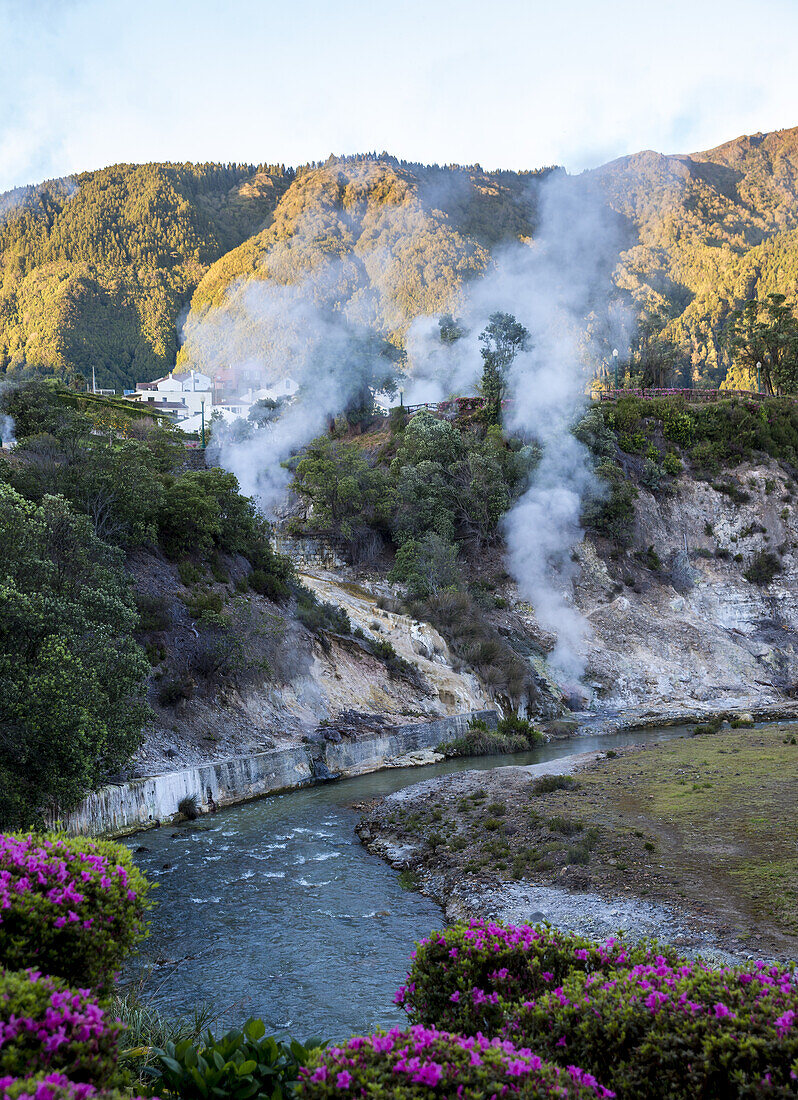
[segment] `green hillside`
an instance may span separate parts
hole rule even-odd
[[[327,305],[359,315],[398,343],[411,320],[421,314],[437,314],[453,307],[460,285],[484,272],[490,260],[490,249],[503,242],[533,235],[537,185],[549,170],[526,173],[486,173],[478,168],[442,168],[402,163],[384,154],[373,157],[332,158],[324,164],[298,170],[296,179],[278,204],[271,225],[216,262],[201,281],[192,300],[192,321],[225,303],[227,314],[235,317],[240,335],[248,323],[246,308],[236,308],[241,288],[251,280],[270,280],[286,286],[314,274],[314,294]],[[198,367],[205,366],[202,347],[189,346],[180,358]]]
[[[94,365],[98,385],[117,388],[162,373],[173,365],[177,349],[176,321],[209,265],[267,223],[294,174],[281,169],[236,165],[149,165],[120,165],[20,190],[0,198],[0,371],[43,370],[68,378],[77,372],[89,378]]]
[[[523,172],[486,172],[479,167],[425,166],[375,154],[326,160],[294,170],[275,166],[150,164],[117,166],[0,195],[0,372],[45,371],[66,378],[96,370],[98,385],[118,387],[161,374],[175,364],[207,366],[202,347],[190,342],[178,355],[178,323],[190,306],[188,329],[224,304],[226,319],[246,347],[249,317],[245,302],[254,282],[290,285],[311,276],[315,298],[401,343],[412,318],[456,309],[460,287],[485,271],[497,245],[534,237],[539,183],[552,169]],[[750,386],[751,377],[731,361],[722,339],[727,316],[751,297],[783,292],[792,306],[798,302],[798,129],[738,138],[710,151],[669,157],[647,150],[588,172],[625,228],[626,244],[615,273],[619,293],[638,309],[648,330],[666,343],[672,384]]]
[[[640,310],[665,322],[665,332],[678,346],[683,384],[749,386],[752,380],[732,365],[720,339],[728,313],[751,297],[783,292],[794,306],[798,300],[798,128],[739,138],[715,149],[689,156],[665,156],[649,151],[612,162],[592,172],[612,208],[628,220],[629,244],[616,275],[619,286],[629,292]]]

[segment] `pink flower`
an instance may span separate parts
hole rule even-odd
[[[351,1074],[345,1070],[339,1071],[336,1076],[336,1084],[339,1089],[348,1089],[352,1082]]]

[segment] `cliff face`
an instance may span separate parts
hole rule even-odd
[[[573,596],[592,627],[587,678],[594,692],[594,705],[601,709],[665,712],[683,707],[752,708],[783,702],[798,684],[798,564],[794,547],[798,533],[784,475],[778,468],[749,464],[738,467],[733,478],[726,476],[721,484],[751,498],[740,502],[708,483],[685,476],[677,480],[674,495],[656,497],[641,487],[636,504],[636,530],[633,546],[617,561],[601,545],[587,540],[580,547],[581,572]],[[781,569],[767,585],[754,584],[743,575],[762,553],[772,553]]]
[[[726,711],[789,712],[798,686],[798,537],[790,480],[778,464],[747,463],[711,483],[685,474],[674,480],[668,492],[655,495],[638,485],[633,542],[623,552],[606,540],[588,537],[575,549],[581,566],[570,595],[590,626],[581,720],[596,718],[631,725]],[[382,725],[424,721],[496,706],[490,690],[464,662],[454,658],[444,638],[429,624],[385,607],[398,594],[378,570],[360,574],[333,558],[296,561],[301,581],[323,601],[345,609],[354,634],[315,637],[294,623],[281,644],[280,677],[251,677],[246,689],[228,687],[166,707],[157,704],[157,687],[152,692],[155,715],[131,774],[150,775],[299,742],[308,737],[356,739],[378,732]],[[504,609],[489,613],[492,624],[505,636],[525,634],[530,654],[545,652],[553,643],[510,582],[495,593]],[[549,716],[562,706],[559,691],[542,658],[532,656],[540,683],[548,688]],[[149,590],[174,584],[168,566],[152,564],[144,579]],[[745,576],[768,553],[775,571],[769,583],[759,585]],[[369,646],[396,651],[387,662],[368,650]],[[577,685],[566,685],[566,693],[578,698]],[[262,614],[274,617],[274,609],[263,603]]]

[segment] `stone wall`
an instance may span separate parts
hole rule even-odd
[[[274,550],[290,558],[294,564],[300,567],[305,566],[316,567],[324,569],[336,569],[344,567],[345,563],[341,555],[339,546],[332,540],[306,537],[301,538],[292,537],[277,533],[272,537],[271,544]]]
[[[388,765],[395,758],[434,747],[463,734],[471,718],[481,718],[494,728],[498,717],[493,709],[441,718],[430,722],[385,727],[380,731],[355,740],[343,739],[339,742],[317,741],[287,746],[259,754],[210,763],[166,774],[106,787],[88,796],[81,805],[58,824],[72,835],[119,836],[170,821],[178,812],[178,806],[183,798],[194,796],[200,812],[315,783],[323,779],[361,775]]]

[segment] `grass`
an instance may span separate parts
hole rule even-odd
[[[443,810],[449,846],[427,847],[419,865],[453,882],[466,875],[490,886],[512,879],[598,892],[607,897],[628,896],[626,891],[669,906],[677,898],[699,928],[714,929],[720,941],[764,957],[771,953],[795,957],[798,943],[798,726],[781,724],[749,729],[713,729],[712,736],[685,736],[605,759],[573,776],[547,775],[531,781],[521,774],[482,773],[478,791],[459,778],[457,789],[447,796],[446,786],[419,797],[404,824],[403,836],[428,837],[435,810]]]
[[[130,1073],[139,1084],[146,1082],[146,1067],[152,1062],[152,1048],[163,1048],[168,1041],[176,1043],[187,1039],[196,1042],[214,1022],[216,1016],[209,1005],[198,1006],[191,1017],[167,1017],[149,1000],[143,997],[140,987],[132,987],[114,995],[110,1000],[108,1015],[121,1020],[125,1028],[121,1035],[120,1044],[121,1053],[120,1065]]]
[[[770,920],[781,933],[798,934],[798,852],[794,841],[798,831],[798,745],[790,744],[790,732],[781,725],[749,731],[723,730],[706,740],[677,739],[584,772],[580,815],[591,811],[617,826],[631,817],[656,839],[659,860],[679,878],[691,882],[692,892],[708,901],[715,897],[719,906],[734,896],[753,921]],[[651,853],[655,841],[649,840],[644,847]]]

